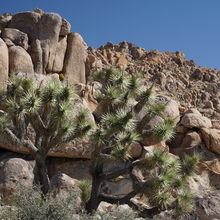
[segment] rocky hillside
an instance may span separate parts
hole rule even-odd
[[[179,101],[181,105],[181,111],[184,112],[187,108],[195,107],[202,113],[215,121],[214,123],[218,128],[220,117],[220,72],[219,70],[198,66],[196,65],[193,60],[186,60],[184,54],[178,51],[176,52],[160,52],[156,50],[147,51],[129,42],[122,42],[118,44],[107,43],[107,44],[96,49],[90,47],[88,48],[87,67],[87,75],[90,76],[96,70],[102,68],[107,65],[108,66],[112,65],[120,68],[131,74],[143,73],[143,77],[146,82],[149,83],[155,82],[158,90],[167,95]]]
[[[10,76],[19,76],[32,78],[39,85],[52,79],[62,83],[63,80],[78,87],[79,95],[77,104],[89,110],[89,119],[95,122],[95,116],[98,111],[99,103],[95,100],[94,95],[99,86],[92,81],[92,76],[94,72],[108,66],[116,67],[130,74],[139,74],[148,86],[154,84],[155,90],[160,94],[161,100],[165,100],[167,104],[164,114],[176,118],[176,136],[168,143],[161,142],[157,143],[144,141],[138,145],[134,146],[133,153],[136,158],[142,157],[155,147],[159,147],[176,155],[182,157],[184,153],[192,153],[196,151],[201,153],[201,159],[196,176],[189,183],[197,199],[197,208],[190,219],[211,219],[220,217],[220,198],[219,194],[220,184],[220,71],[214,69],[198,66],[191,60],[186,60],[184,54],[180,52],[169,52],[147,51],[129,42],[122,42],[118,44],[109,43],[96,49],[87,46],[80,34],[72,32],[69,22],[56,13],[47,13],[37,8],[34,12],[24,12],[13,14],[5,14],[0,17],[0,83],[2,88],[6,89],[6,82]],[[48,167],[50,178],[59,181],[59,188],[72,188],[73,179],[92,179],[89,170],[91,156],[94,146],[87,140],[71,142],[53,151],[49,152]],[[27,149],[14,147],[8,140],[1,136],[0,141],[0,197],[7,198],[16,189],[17,183],[24,185],[31,185],[33,181],[33,172],[34,162]],[[114,195],[123,195],[132,189],[132,183],[126,176],[110,182],[107,182],[105,188]],[[158,119],[154,119],[148,126],[153,126]],[[31,140],[33,132],[30,128],[28,134]],[[65,174],[55,176],[60,173]]]

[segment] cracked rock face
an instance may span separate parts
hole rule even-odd
[[[19,46],[13,46],[9,48],[9,69],[10,75],[14,75],[18,73],[18,72],[33,73],[34,71],[34,70],[31,58],[30,56],[25,49]]]
[[[201,129],[201,135],[205,143],[207,148],[213,152],[219,155],[220,155],[220,130],[216,129],[211,129],[203,128],[205,129]]]
[[[86,83],[85,63],[87,56],[87,46],[80,34],[76,33],[71,33],[71,24],[57,13],[45,12],[40,9],[36,9],[35,11],[20,12],[13,15],[5,14],[0,17],[0,26],[1,34],[0,45],[1,49],[0,54],[0,65],[1,69],[0,76],[1,84],[5,84],[1,87],[6,87],[5,83],[9,74],[14,75],[20,72],[28,73],[49,74],[54,73],[63,74],[65,79],[69,84],[82,83]]]
[[[40,48],[38,48],[42,50],[42,54],[40,50],[39,51],[39,57],[41,54],[41,61],[42,69],[43,73],[50,72],[51,72],[53,65],[56,49],[58,43],[60,30],[61,28],[62,23],[62,19],[58,14],[54,13],[45,13],[41,14],[34,12],[23,12],[21,13],[15,14],[12,18],[10,25],[11,28],[15,28],[27,34],[30,39],[30,43],[36,40],[40,40]]]
[[[2,198],[9,199],[9,197],[13,196],[13,193],[16,191],[17,187],[28,186],[32,186],[33,178],[33,170],[29,164],[28,163],[28,162],[20,158],[5,158],[7,159],[0,160],[0,193],[2,196]]]
[[[28,49],[28,35],[17,29],[11,28],[7,28],[3,29],[1,37],[5,40],[9,39],[11,41],[16,45],[18,45],[22,47],[26,50]]]
[[[0,87],[4,89],[6,88],[6,83],[8,79],[9,62],[8,54],[8,50],[7,46],[4,41],[0,38],[0,71],[1,69],[0,76]]]

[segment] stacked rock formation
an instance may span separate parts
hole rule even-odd
[[[55,13],[44,13],[41,9],[37,9],[33,12],[23,12],[12,15],[6,14],[0,17],[0,28],[1,32],[0,45],[1,49],[0,55],[1,77],[1,83],[4,84],[8,77],[8,76],[15,75],[20,72],[28,73],[47,74],[62,73],[70,84],[79,83],[86,83],[85,74],[85,64],[87,53],[87,46],[80,35],[81,34],[69,32],[71,27],[69,23],[59,15]]]

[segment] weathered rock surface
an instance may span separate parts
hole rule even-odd
[[[1,195],[3,199],[9,199],[15,191],[16,191],[17,187],[28,186],[32,186],[33,178],[33,172],[32,168],[28,163],[28,162],[20,158],[4,158],[3,154],[0,158],[0,195]]]
[[[22,12],[14,15],[13,16],[10,23],[9,27],[17,29],[27,34],[31,41],[39,37],[39,30],[38,26],[41,15],[35,12]]]
[[[181,122],[180,122],[184,127],[191,128],[211,128],[212,126],[211,120],[206,117],[205,117],[200,114],[200,115],[196,113],[188,113],[186,114],[185,114],[181,120]]]
[[[66,36],[64,37],[60,37],[58,42],[57,45],[55,54],[54,61],[52,69],[52,72],[56,72],[58,73],[62,71],[63,67],[64,59],[66,51],[67,45],[67,38]]]
[[[81,191],[78,186],[79,182],[78,180],[74,179],[63,173],[61,173],[56,175],[51,178],[50,187],[50,191],[54,192],[56,194],[63,194],[71,192],[71,191],[78,195],[79,198]]]
[[[179,103],[166,96],[160,95],[157,96],[158,103],[161,103],[165,105],[165,109],[162,114],[163,114],[163,116],[169,117],[173,119],[175,123],[179,122],[180,116],[179,107]],[[162,123],[164,121],[162,117],[160,116],[156,116],[152,118],[145,124],[143,130],[152,130],[158,123]],[[155,144],[157,144],[162,141],[161,140],[153,135],[154,134],[149,133],[149,135],[145,135],[147,136],[141,140],[142,144],[146,145],[144,146],[149,146]],[[146,114],[147,114],[147,109],[144,107],[138,114],[136,118],[138,120],[136,121],[141,121]]]
[[[193,148],[199,146],[202,142],[200,137],[198,133],[196,132],[188,132],[183,139],[181,145],[182,148]]]
[[[0,87],[4,89],[6,88],[6,82],[8,79],[9,66],[9,62],[8,49],[4,41],[0,38]]]
[[[219,189],[220,187],[220,158],[215,158],[211,160],[207,160],[207,158],[204,162],[204,160],[199,164],[200,170],[201,170],[208,173],[208,174],[210,185],[213,189]],[[204,155],[206,153],[205,151]]]
[[[81,204],[82,204],[81,195],[81,191],[79,187],[79,181],[70,177],[67,175],[63,173],[59,173],[51,178],[50,187],[50,191],[54,193],[53,194],[57,196],[61,196],[66,195],[72,193],[75,198],[74,203],[74,208],[80,210]]]
[[[92,144],[88,139],[86,140],[81,140],[73,141],[65,145],[50,151],[49,150],[48,156],[57,157],[72,158],[91,159],[91,156],[94,149]],[[18,148],[16,147],[7,140],[6,137],[2,136],[0,138],[0,147],[11,151],[23,154],[30,154],[29,150],[25,148],[22,147]],[[32,135],[32,131],[30,129],[29,133],[30,137]]]
[[[17,72],[33,73],[34,71],[31,57],[30,56],[27,52],[26,50],[19,46],[13,46],[9,48],[9,73],[12,75],[19,73]]]
[[[193,131],[189,131],[189,132],[184,134],[180,133],[175,134],[174,138],[169,142],[170,152],[183,158],[184,154],[188,154],[192,155],[194,153],[198,151],[198,147],[202,144],[202,141],[199,134],[198,133]]]
[[[104,182],[102,186],[101,187],[101,191],[104,193],[116,196],[122,196],[127,194],[133,190],[132,181],[128,178],[120,178],[120,177],[112,181]]]
[[[129,155],[133,158],[137,158],[141,156],[143,148],[142,148],[141,144],[137,142],[138,143],[133,143],[130,147],[129,151]]]
[[[36,39],[37,40],[33,40],[31,44],[30,55],[32,59],[34,65],[34,69],[35,73],[42,74],[43,72],[43,52],[41,46],[40,40]]]
[[[24,33],[16,29],[10,28],[7,28],[3,29],[2,33],[2,37],[4,40],[7,39],[11,40],[14,44],[22,47],[26,50],[28,49],[28,38],[27,34]]]
[[[166,108],[163,114],[175,119],[177,126],[176,130],[177,134],[169,144],[170,152],[182,157],[186,153],[201,152],[202,157],[198,174],[188,182],[198,198],[196,212],[191,215],[192,219],[210,219],[219,217],[219,191],[206,193],[208,189],[219,189],[220,185],[220,93],[220,71],[198,66],[192,61],[186,60],[184,54],[180,52],[167,52],[161,53],[155,50],[147,51],[128,42],[116,44],[109,43],[96,49],[87,46],[78,33],[70,33],[70,24],[56,13],[46,13],[39,9],[33,12],[24,12],[13,15],[6,14],[0,17],[0,28],[1,32],[0,47],[0,86],[4,88],[9,73],[23,77],[30,77],[39,85],[44,84],[51,80],[59,82],[59,74],[63,73],[68,84],[76,84],[79,89],[79,96],[83,97],[77,104],[79,108],[83,106],[89,110],[89,119],[94,121],[93,113],[97,114],[98,104],[94,97],[94,91],[97,85],[91,83],[93,72],[107,66],[114,66],[126,71],[128,74],[143,73],[143,80],[150,86],[153,80],[155,84],[155,91],[160,94],[159,101],[166,103]],[[47,162],[49,175],[52,179],[52,187],[57,188],[61,191],[68,191],[75,187],[75,180],[70,178],[83,179],[92,179],[89,171],[90,163],[91,155],[94,147],[88,138],[71,142],[50,152],[50,156],[64,158],[48,158]],[[33,178],[32,168],[34,163],[17,157],[5,159],[0,156],[0,193],[6,196],[16,189],[18,183],[30,185]],[[167,145],[154,137],[150,136],[142,139],[143,148],[139,143],[131,146],[130,153],[133,158],[143,157],[150,154],[155,147],[159,148],[168,152],[169,149]],[[126,177],[119,177],[113,181],[107,182],[102,186],[102,191],[116,195],[124,195],[132,190],[131,181]],[[7,141],[4,137],[0,137],[0,147],[25,154],[29,153],[26,149],[16,148]],[[157,116],[144,126],[146,130],[154,128],[155,124],[162,121],[162,117]],[[146,109],[143,109],[136,119],[140,121],[146,113]],[[30,128],[28,135],[33,138],[33,132]],[[56,173],[66,173],[58,175]]]
[[[39,40],[41,41],[41,45],[43,54],[42,56],[43,64],[43,70],[47,71],[48,72],[52,72],[53,68],[53,65],[55,57],[57,46],[59,39],[59,35],[61,27],[62,21],[61,17],[57,14],[53,13],[44,13],[41,17],[41,18],[39,26]]]
[[[151,133],[148,134],[150,135],[145,135],[145,136],[141,141],[142,144],[146,146],[149,146],[160,143],[161,141],[160,139],[156,137]],[[163,122],[163,118],[159,116],[156,116],[152,118],[145,126],[143,130],[149,130],[153,129],[156,125],[157,124],[161,123]]]
[[[69,158],[61,158],[49,157],[47,167],[48,165],[48,172],[50,177],[52,177],[60,173],[64,173],[70,177],[78,180],[89,179],[90,181],[91,177],[90,171],[91,161],[89,160],[82,160],[76,159],[76,160]]]
[[[219,219],[220,215],[220,191],[218,190],[211,192],[204,195],[203,198],[198,198],[196,202],[196,207],[195,216],[198,216],[199,219],[204,220],[215,219]]]
[[[65,79],[71,84],[81,83],[85,84],[86,82],[85,64],[87,55],[87,46],[80,35],[81,34],[75,33],[71,33],[68,35],[67,44],[67,49],[64,61],[63,72],[64,76],[65,74]]]
[[[120,68],[131,74],[143,72],[143,79],[150,84],[154,81],[156,87],[159,91],[175,100],[179,101],[182,107],[186,109],[197,107],[204,115],[214,119],[220,119],[220,111],[219,113],[220,105],[220,74],[219,70],[197,66],[193,60],[186,60],[184,54],[178,51],[176,52],[160,52],[156,50],[147,51],[129,42],[122,42],[118,44],[109,43],[96,49],[90,47],[88,48],[87,71],[87,75],[91,76],[93,72],[107,66],[111,66],[111,65],[120,67],[118,57],[123,56],[128,63]]]
[[[201,129],[201,136],[205,143],[207,148],[215,153],[219,154],[220,156],[220,130],[216,129],[211,129],[203,128],[205,129]]]
[[[175,120],[176,124],[179,122],[180,118],[179,103],[176,101],[168,97],[163,95],[159,95],[158,98],[160,103],[164,103],[166,106],[164,112],[163,110],[163,115],[167,117],[169,117]]]
[[[42,61],[42,69],[43,73],[52,72],[53,65],[56,51],[57,45],[59,38],[59,34],[61,29],[62,21],[61,17],[55,13],[45,13],[41,14],[36,12],[23,12],[14,15],[10,23],[10,27],[18,29],[27,34],[30,39],[31,44],[35,46],[33,50],[35,54],[33,60],[38,60],[34,63],[35,69],[39,70],[39,60]],[[37,40],[40,40],[40,45],[36,43],[32,43]]]
[[[7,28],[8,24],[9,24],[12,17],[13,16],[7,13],[6,13],[0,16],[0,30],[4,29],[2,28]]]
[[[69,34],[70,33],[71,25],[70,24],[66,19],[62,18],[62,23],[59,35],[61,36],[65,36]]]
[[[48,83],[49,82],[53,81],[59,83],[60,83],[59,76],[58,74],[47,74],[47,75],[32,73],[26,73],[20,72],[15,76],[19,77],[23,77],[31,79],[35,82],[34,83],[39,86],[42,85],[42,86]]]

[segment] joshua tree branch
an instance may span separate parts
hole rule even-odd
[[[142,102],[144,101],[140,101],[134,106],[134,110],[135,114],[138,114],[142,109],[146,103]]]
[[[74,133],[68,137],[64,137],[61,142],[60,144],[64,144],[69,142],[73,140],[77,137],[75,133]]]
[[[28,139],[29,140],[24,140],[23,142],[23,146],[27,148],[34,154],[37,152],[38,152],[38,150],[32,142],[32,141]]]
[[[122,197],[113,196],[103,195],[105,194],[100,194],[98,197],[99,200],[102,201],[107,202],[113,204],[127,204],[130,200],[132,198],[138,193],[134,190],[135,191],[132,191],[126,195]]]
[[[45,125],[40,115],[36,112],[37,113],[32,114],[32,120],[30,121],[33,128],[34,128],[35,132],[38,132],[39,134],[39,130],[41,134],[46,134],[47,132],[46,126]]]
[[[9,128],[6,128],[5,131],[5,133],[10,141],[19,148],[19,147],[23,146],[30,150],[32,153],[36,153],[38,150],[35,146],[29,139],[25,140],[22,140],[17,137]]]
[[[49,144],[50,147],[54,147],[59,146],[62,141],[62,139],[65,133],[64,131],[58,131],[58,133],[53,137],[52,138]]]
[[[143,159],[139,160],[136,160],[132,162],[131,161],[127,162],[127,163],[123,168],[115,170],[116,171],[111,171],[111,172],[99,175],[99,178],[102,180],[113,179],[121,175],[125,174],[130,173],[133,167],[138,165],[142,163],[145,160]]]
[[[150,136],[151,134],[152,136],[153,130],[154,129],[150,129],[146,130],[143,130],[142,133],[142,138],[146,138]]]
[[[150,118],[149,114],[146,114],[141,120],[138,124],[137,127],[138,131],[141,132],[146,124],[150,121],[151,117]]]
[[[11,142],[17,146],[20,145],[20,140],[9,128],[5,128],[5,132],[4,132],[9,140]]]

